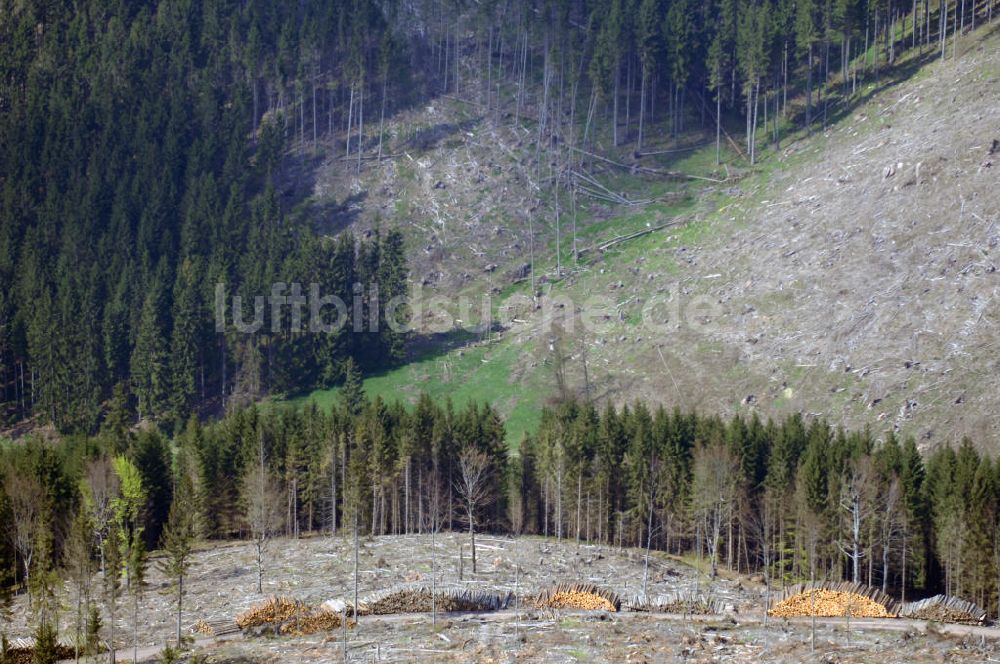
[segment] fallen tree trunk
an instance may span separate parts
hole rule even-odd
[[[581,255],[590,251],[595,251],[603,252],[612,247],[623,242],[641,237],[649,234],[669,227],[681,225],[688,222],[685,220],[674,220],[660,225],[648,228],[626,235],[617,237],[607,241],[594,247],[583,248],[578,253]]]

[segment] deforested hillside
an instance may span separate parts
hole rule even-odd
[[[735,228],[698,248],[698,265],[683,270],[691,278],[717,272],[705,290],[720,301],[725,311],[712,338],[730,350],[749,374],[743,395],[730,389],[729,404],[741,401],[769,410],[781,406],[823,413],[832,419],[884,430],[902,430],[934,443],[967,435],[979,440],[993,440],[998,432],[997,342],[1000,317],[997,265],[1000,236],[1000,40],[994,30],[965,42],[966,52],[957,59],[928,65],[910,78],[875,95],[820,138],[790,147],[783,156],[791,168],[775,168],[767,185],[739,200],[729,215]]]
[[[414,280],[433,295],[493,291],[494,333],[451,337],[478,342],[453,352],[417,346],[411,365],[369,380],[369,389],[389,395],[405,389],[458,398],[489,398],[505,413],[513,440],[534,423],[537,400],[570,395],[624,403],[637,398],[722,414],[757,412],[764,416],[803,412],[840,424],[916,436],[924,443],[955,441],[966,435],[988,442],[997,433],[996,404],[997,275],[993,257],[1000,234],[996,166],[1000,107],[996,91],[1000,38],[988,27],[960,37],[958,50],[914,52],[834,105],[825,126],[764,148],[755,167],[730,147],[722,169],[714,169],[714,126],[692,134],[693,151],[661,157],[660,169],[696,176],[680,182],[643,171],[651,160],[617,152],[618,165],[592,159],[587,173],[628,200],[608,202],[583,195],[587,182],[576,181],[579,259],[565,251],[574,238],[562,236],[561,272],[557,277],[553,198],[520,189],[516,129],[494,129],[482,115],[456,103],[443,107],[471,120],[434,148],[420,153],[404,150],[374,178],[380,185],[368,188],[364,175],[344,181],[328,180],[326,194],[351,187],[385,197],[382,206],[358,204],[351,224],[382,224],[390,204],[431,212],[429,221],[409,222]],[[567,322],[573,307],[547,306],[567,297],[579,313],[594,294],[611,304],[597,332]],[[441,122],[442,107],[434,106],[413,117],[414,124]],[[664,224],[668,227],[600,250],[604,243]],[[532,248],[535,268],[534,292],[527,277]],[[471,185],[461,175],[467,170],[485,185]],[[545,226],[528,227],[534,212]],[[644,309],[657,328],[644,326]]]

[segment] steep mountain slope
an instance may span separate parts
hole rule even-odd
[[[994,139],[1000,139],[1000,37],[990,28],[965,37],[957,59],[899,64],[890,77],[859,91],[848,114],[831,120],[828,131],[796,140],[737,181],[683,185],[597,163],[604,184],[636,200],[669,197],[642,205],[579,205],[580,247],[671,221],[679,224],[584,256],[576,266],[567,250],[567,202],[562,202],[562,277],[554,275],[554,201],[537,168],[530,169],[530,133],[499,127],[450,101],[400,121],[413,137],[429,131],[434,142],[395,141],[403,149],[376,174],[319,178],[315,200],[355,196],[355,208],[336,225],[404,224],[409,232],[415,284],[444,296],[493,291],[501,329],[490,341],[455,350],[439,344],[486,337],[456,334],[420,338],[411,365],[368,381],[369,391],[395,396],[423,389],[441,396],[490,398],[509,416],[512,439],[531,426],[541,401],[562,391],[621,403],[637,398],[724,414],[752,411],[768,416],[800,411],[825,417],[834,423],[916,435],[924,444],[955,440],[965,434],[987,442],[999,433],[997,370],[998,278],[995,265],[1000,200]],[[673,169],[711,177],[713,145],[665,163]],[[601,295],[599,329],[583,330],[578,314],[592,297]],[[541,296],[532,300],[523,276],[532,244]],[[323,402],[331,393],[311,395]]]

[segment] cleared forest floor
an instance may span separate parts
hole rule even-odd
[[[729,605],[733,612],[708,616],[539,610],[518,605],[517,610],[477,614],[439,614],[434,626],[428,613],[364,617],[348,635],[348,661],[537,662],[611,661],[622,662],[742,662],[751,660],[773,662],[969,662],[1000,658],[999,630],[957,626],[933,626],[902,620],[854,620],[822,619],[817,622],[816,645],[813,652],[809,620],[769,620],[765,627],[763,615],[764,589],[759,583],[727,571],[713,582],[694,567],[654,554],[650,568],[648,596],[700,596]],[[388,536],[362,541],[359,559],[361,598],[380,590],[431,584],[431,559],[438,588],[514,591],[523,596],[561,581],[589,581],[626,597],[640,593],[643,574],[642,551],[575,544],[574,540],[481,537],[478,574],[471,574],[466,535],[448,533],[437,536],[432,547],[430,536]],[[353,591],[353,546],[350,538],[338,536],[273,541],[265,579],[265,595],[278,594],[317,604],[329,599],[351,598]],[[243,542],[218,544],[198,551],[189,581],[184,619],[185,633],[197,621],[230,619],[263,598],[254,591],[256,574],[252,546]],[[217,640],[198,637],[193,651],[211,662],[289,662],[344,661],[341,630],[304,637],[224,637]],[[140,604],[140,660],[152,662],[174,633],[174,606],[164,579],[155,569],[155,556],[147,590]],[[126,601],[119,609],[119,661],[131,658],[131,624]],[[14,635],[26,635],[24,597],[15,606]],[[73,631],[68,593],[61,622],[64,638]],[[465,576],[458,581],[459,544],[465,544]]]

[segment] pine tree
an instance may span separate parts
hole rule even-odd
[[[206,344],[202,321],[199,315],[198,286],[202,277],[198,261],[189,259],[179,266],[173,291],[174,305],[169,360],[169,376],[171,412],[178,425],[185,420],[198,395],[198,374],[199,364],[203,364],[202,349]],[[202,377],[201,398],[205,397]]]
[[[191,554],[196,532],[194,489],[188,476],[182,473],[177,479],[177,487],[163,534],[162,543],[166,556],[160,564],[161,571],[176,584],[176,647],[182,647],[182,625],[184,590],[184,582],[191,565]]]
[[[349,357],[344,363],[343,375],[344,381],[340,390],[339,399],[343,409],[350,417],[357,417],[364,407],[366,402],[361,373],[353,358]]]
[[[169,362],[166,341],[163,289],[158,278],[152,286],[144,302],[135,344],[131,357],[130,364],[132,375],[132,391],[137,395],[139,418],[154,419],[160,417],[166,410],[169,393]]]

